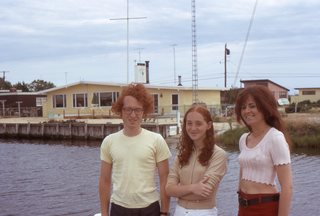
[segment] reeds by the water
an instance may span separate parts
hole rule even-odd
[[[320,122],[302,120],[298,121],[293,121],[285,119],[287,132],[291,140],[293,148],[320,148]],[[237,145],[240,137],[244,132],[249,131],[244,127],[240,126],[235,128],[230,129],[223,133],[217,136],[217,140],[219,144],[226,145]]]

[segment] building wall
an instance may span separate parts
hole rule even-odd
[[[277,100],[281,98],[288,98],[288,90],[268,80],[251,80],[249,81],[243,81],[244,85],[244,87],[247,87],[257,85],[262,85],[267,87],[273,94],[276,100]]]
[[[119,86],[100,85],[88,84],[79,84],[76,85],[47,92],[47,100],[44,105],[43,114],[44,117],[54,118],[58,118],[78,116],[107,116],[112,117],[111,106],[101,107],[97,107],[93,106],[92,101],[94,92],[117,92],[121,93],[123,87]],[[158,106],[156,110],[157,111],[156,115],[170,115],[175,114],[178,110],[183,114],[192,103],[192,89],[180,88],[155,88],[146,86],[146,87],[150,93],[155,95],[158,99]],[[207,89],[205,90],[198,90],[198,95],[199,101],[211,106],[220,106],[220,90],[215,90]],[[73,94],[82,94],[87,92],[88,102],[88,106],[79,108],[73,106]],[[53,108],[53,95],[66,94],[66,107],[62,108]],[[172,106],[172,95],[178,95],[178,106]]]
[[[119,86],[106,86],[98,85],[82,84],[72,86],[60,89],[56,91],[48,92],[47,95],[46,109],[44,109],[44,116],[49,118],[58,117],[62,117],[60,118],[66,117],[90,115],[94,115],[98,116],[103,115],[103,116],[107,115],[111,115],[110,108],[111,110],[111,106],[101,107],[94,107],[92,103],[93,95],[94,92],[120,92],[123,88]],[[87,94],[88,102],[88,107],[73,107],[73,94],[83,94],[85,93]],[[54,95],[58,95],[61,94],[66,94],[66,107],[62,108],[53,108],[53,99]]]
[[[320,100],[320,88],[300,88],[302,89],[298,89],[298,95],[291,96],[291,103],[298,103],[305,100],[310,100],[310,102],[318,102],[316,101]],[[311,93],[316,93],[314,94],[309,94]]]
[[[181,113],[185,113],[188,108],[192,105],[192,90],[170,89],[149,89],[150,93],[159,95],[159,104],[160,108],[158,114],[173,114],[177,112],[178,111]],[[200,103],[204,103],[208,106],[220,106],[220,90],[198,90],[198,99]],[[178,95],[178,109],[175,109],[175,107],[172,103],[172,95]]]
[[[42,107],[36,103],[38,97],[39,98],[44,98],[47,96],[34,94],[33,93],[27,94],[29,93],[13,92],[9,92],[7,93],[1,93],[0,96],[0,116],[15,117],[30,117],[28,116],[34,117],[41,116],[42,114]]]
[[[288,98],[288,91],[272,83],[268,83],[268,87],[275,97],[276,101],[277,100],[281,98]]]
[[[36,98],[42,96],[34,95],[21,95],[12,93],[8,93],[10,94],[4,95],[6,94],[0,95],[0,100],[4,100],[5,102],[5,106],[9,108],[16,107],[18,107],[18,103],[16,102],[20,102],[20,107],[36,107]]]

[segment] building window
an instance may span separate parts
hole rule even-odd
[[[116,101],[119,96],[119,92],[95,92],[94,94],[93,92],[93,97],[92,102],[93,106],[100,106],[98,107],[107,106],[112,106],[112,103]]]
[[[67,103],[66,105],[66,95],[64,94],[60,94],[62,95],[53,95],[53,107],[56,108],[62,108],[66,107]]]
[[[153,94],[154,102],[154,113],[158,114],[159,112],[159,95],[157,94]]]
[[[285,91],[280,91],[279,94],[279,98],[287,98],[287,92]]]
[[[178,94],[172,94],[172,110],[178,110],[179,106],[178,99]]]
[[[304,90],[303,92],[302,90],[302,95],[314,95],[317,93],[313,90]]]
[[[86,107],[88,106],[87,99],[87,93],[82,93],[80,94],[73,94],[73,107]]]
[[[44,102],[46,102],[46,98],[44,97],[36,97],[36,106],[38,107],[42,107]]]

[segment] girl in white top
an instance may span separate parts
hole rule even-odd
[[[239,159],[240,166],[239,189],[239,207],[238,216],[260,215],[271,216],[288,216],[290,211],[290,206],[292,195],[292,181],[290,152],[288,144],[289,140],[285,135],[284,125],[277,109],[277,104],[273,95],[266,87],[257,85],[245,88],[239,93],[237,97],[235,110],[238,122],[245,124],[249,131],[241,136],[239,143],[240,152]],[[277,189],[275,179],[277,177],[280,184],[280,193]]]

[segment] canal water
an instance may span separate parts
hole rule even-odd
[[[4,140],[0,140],[0,216],[74,216],[91,216],[99,212],[98,178],[100,165],[99,152],[100,143],[96,142],[65,141],[61,142],[57,141]],[[320,215],[320,184],[320,150],[315,150],[301,149],[292,153],[292,160],[294,184],[294,192],[291,215],[296,216],[311,216]],[[228,153],[229,162],[228,171],[220,185],[217,197],[217,205],[219,212],[219,216],[232,216],[236,215],[237,209],[237,198],[236,194],[239,168],[237,161],[238,151],[234,148],[225,148]],[[171,210],[173,211],[175,204],[175,200],[171,199]],[[175,149],[171,149],[173,154],[175,154]]]

